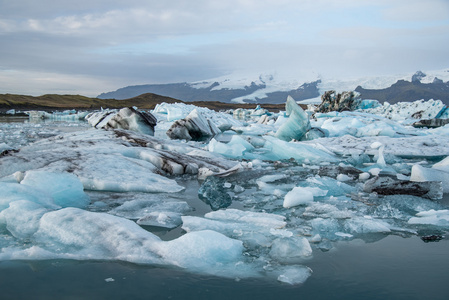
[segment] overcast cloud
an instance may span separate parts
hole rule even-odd
[[[138,84],[195,81],[235,73],[275,72],[294,77],[307,77],[311,74],[334,77],[352,77],[413,72],[417,70],[443,69],[449,67],[449,0],[379,0],[375,1],[353,0],[230,0],[226,1],[196,0],[191,1],[105,0],[75,1],[53,0],[0,0],[0,93],[14,93],[38,95],[46,93],[66,93],[93,96],[128,85]]]

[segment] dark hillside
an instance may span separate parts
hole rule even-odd
[[[386,101],[392,104],[399,102],[409,102],[423,99],[426,100],[432,99],[437,100],[441,100],[444,104],[449,105],[449,82],[444,82],[441,80],[436,79],[433,83],[422,83],[416,80],[412,82],[403,80],[399,80],[389,88],[375,90],[373,89],[365,89],[359,86],[354,90],[360,93],[362,99],[376,99],[382,103]]]

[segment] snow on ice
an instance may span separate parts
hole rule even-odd
[[[328,251],[343,241],[358,239],[368,242],[391,234],[416,235],[422,230],[448,230],[449,215],[446,200],[449,183],[449,125],[436,128],[416,128],[411,125],[420,119],[447,117],[446,108],[438,101],[391,104],[361,101],[356,111],[316,113],[310,108],[305,111],[289,96],[285,112],[269,112],[261,108],[220,112],[181,103],[158,105],[152,112],[142,112],[137,109],[105,110],[88,114],[72,112],[56,115],[33,112],[30,117],[64,120],[63,125],[43,123],[0,124],[0,260],[40,260],[44,259],[117,260],[135,263],[174,266],[193,272],[240,278],[263,276],[289,284],[302,284],[313,274],[307,264],[316,251]],[[157,236],[176,228],[180,231],[167,240]],[[78,120],[85,116],[92,127],[88,127]]]

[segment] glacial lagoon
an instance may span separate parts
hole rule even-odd
[[[93,129],[86,121],[51,120],[31,122],[27,119],[1,123],[0,144],[8,152],[1,158],[2,210],[0,217],[0,278],[3,299],[29,298],[42,299],[78,298],[145,299],[271,299],[275,298],[352,299],[446,299],[449,294],[447,285],[449,261],[446,257],[449,247],[447,238],[449,197],[443,192],[439,200],[413,195],[382,195],[364,190],[365,182],[379,174],[409,180],[414,164],[430,170],[447,156],[448,129],[416,129],[403,122],[355,113],[329,115],[311,122],[313,126],[328,129],[330,136],[307,141],[290,143],[276,139],[275,134],[281,124],[231,121],[233,129],[206,141],[169,140],[165,133],[174,120],[187,116],[188,108],[168,105],[157,113],[158,123],[153,137],[146,137],[136,132],[114,135],[112,130]],[[161,170],[157,158],[172,152],[181,153],[192,164],[208,166],[210,173],[220,174],[239,162],[239,170],[223,176],[205,176],[199,172],[168,174],[167,169]],[[219,125],[230,116],[202,112]],[[136,145],[139,138],[149,144],[157,142],[161,145],[150,149]],[[119,182],[105,170],[116,172],[127,166],[132,170],[114,176],[121,178]],[[59,193],[57,180],[62,186],[71,184],[66,198]],[[43,196],[40,190],[43,186],[55,190]],[[50,177],[55,174],[68,173],[67,177]],[[172,161],[171,170],[178,170]],[[152,190],[144,188],[151,182]]]

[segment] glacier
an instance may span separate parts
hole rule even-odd
[[[317,252],[325,253],[353,241],[374,242],[390,235],[408,237],[448,231],[449,125],[436,128],[416,128],[411,125],[421,118],[446,116],[440,112],[445,109],[438,101],[394,105],[366,103],[356,111],[317,113],[310,107],[304,110],[289,96],[285,111],[268,112],[260,107],[250,110],[220,112],[181,103],[162,103],[146,113],[155,122],[152,126],[142,120],[136,109],[121,111],[126,124],[110,120],[120,112],[104,110],[85,114],[87,121],[74,119],[73,114],[58,115],[58,123],[52,122],[51,117],[22,123],[0,124],[0,260],[42,260],[61,259],[118,261],[183,269],[190,272],[233,278],[265,278],[285,284],[303,284],[314,272],[308,265]],[[178,139],[170,139],[167,133],[175,123],[187,119],[195,120],[210,138],[193,140],[186,135]],[[418,195],[407,190],[427,187],[426,193]],[[315,127],[321,133],[302,138]]]

